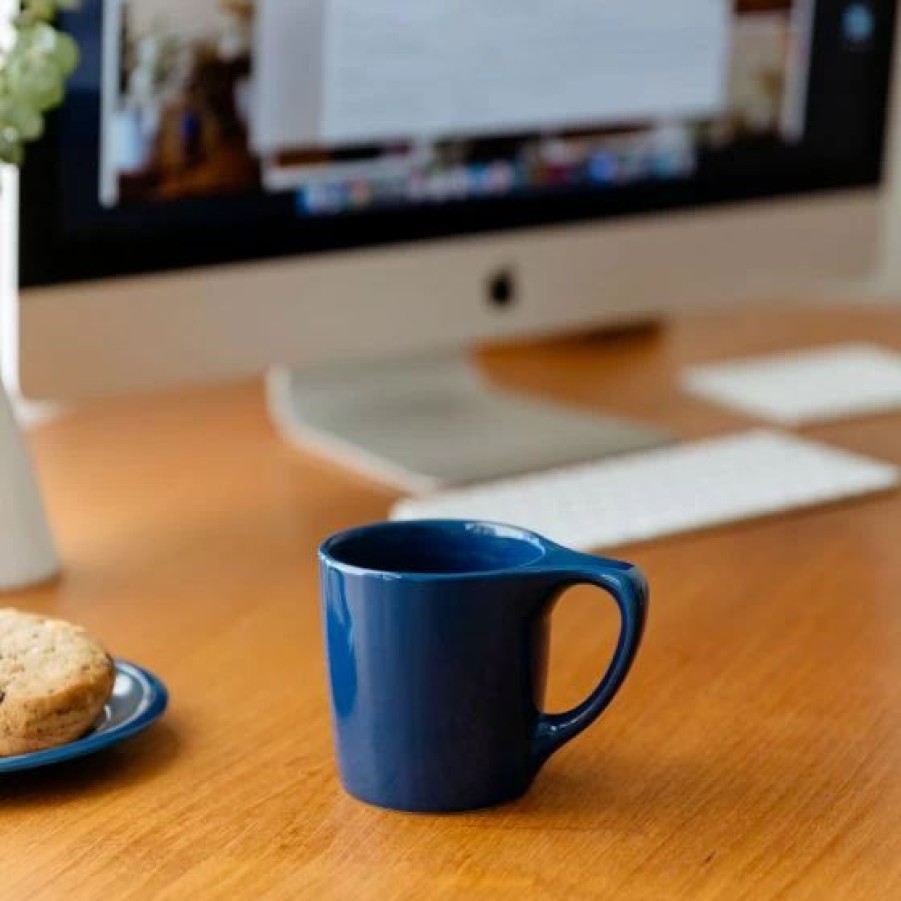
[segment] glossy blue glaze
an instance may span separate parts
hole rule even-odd
[[[646,615],[647,585],[640,572],[629,564],[578,554],[523,530],[489,523],[434,521],[380,524],[340,534],[326,541],[319,552],[334,728],[340,773],[347,792],[364,801],[398,810],[444,812],[474,809],[510,800],[524,793],[547,758],[601,715],[623,683],[639,646]],[[622,628],[615,656],[599,686],[583,704],[565,715],[542,714],[550,614],[554,603],[564,589],[579,583],[594,583],[611,594],[621,610]]]

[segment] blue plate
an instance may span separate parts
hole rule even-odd
[[[135,665],[122,660],[115,660],[116,677],[112,695],[91,731],[82,738],[60,747],[13,757],[0,758],[0,773],[28,770],[59,763],[92,754],[134,736],[159,719],[167,707],[168,693],[162,682],[151,673]]]

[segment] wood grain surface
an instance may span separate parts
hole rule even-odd
[[[244,384],[91,404],[35,431],[32,442],[67,570],[62,581],[0,602],[76,620],[98,633],[116,653],[154,668],[169,685],[173,702],[166,718],[143,737],[94,758],[34,774],[0,777],[0,899],[364,898],[873,899],[901,899],[901,496],[896,495],[656,542],[620,552],[647,570],[654,592],[648,637],[634,674],[603,721],[553,759],[527,798],[498,810],[449,817],[409,816],[370,809],[342,795],[333,766],[314,564],[315,546],[330,531],[384,517],[395,494],[282,445],[267,422],[260,384]],[[585,339],[490,351],[481,359],[501,383],[580,405],[632,414],[688,437],[733,431],[750,421],[680,394],[676,373],[690,361],[865,338],[901,348],[901,314],[892,310],[775,310],[683,317],[659,334],[597,342]],[[574,591],[555,616],[551,685],[552,707],[573,705],[595,680],[615,629],[612,611],[588,590]],[[900,413],[804,430],[810,435],[901,463]]]

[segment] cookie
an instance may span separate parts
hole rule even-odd
[[[101,644],[82,628],[63,621],[6,609],[0,611],[0,757],[12,756],[59,746],[82,737],[94,723],[111,694],[114,681],[114,668],[112,660]]]

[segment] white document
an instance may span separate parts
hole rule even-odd
[[[713,114],[723,109],[726,99],[731,4],[723,0],[494,0],[274,0],[260,0],[257,13],[257,82],[259,111],[255,131],[256,144],[266,148],[374,143],[399,139],[508,133],[552,128],[611,124]]]
[[[325,21],[328,0],[257,0],[254,33],[253,64],[253,92],[250,121],[252,146],[262,155],[285,149],[316,146],[322,142],[318,139],[324,97],[323,64]]]
[[[848,344],[814,351],[779,355],[693,368],[684,373],[683,384],[691,393],[764,419],[787,425],[852,417],[901,409],[901,354],[868,344]]]

